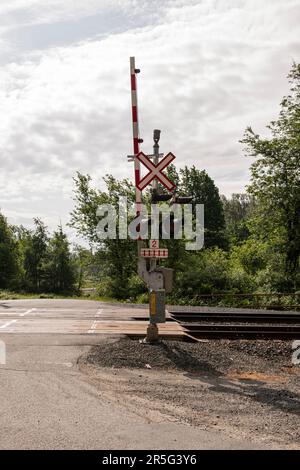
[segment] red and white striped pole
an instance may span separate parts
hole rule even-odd
[[[131,86],[131,92],[132,114],[133,142],[133,148],[135,157],[139,152],[139,144],[143,141],[139,137],[138,115],[137,94],[137,86],[136,73],[140,72],[135,67],[135,57],[130,57],[130,64]],[[141,205],[142,201],[141,198],[141,190],[138,189],[138,185],[140,180],[140,164],[139,160],[135,158],[134,161],[135,178],[136,196],[136,212],[139,216],[141,209]]]

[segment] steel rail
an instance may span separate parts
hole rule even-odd
[[[186,312],[184,313],[170,312],[172,318],[179,322],[197,322],[201,321],[210,322],[234,322],[249,323],[253,322],[258,323],[285,323],[300,324],[300,314],[277,314],[269,313],[271,314],[263,313],[264,314],[256,313],[230,313],[226,312],[222,313],[200,313]]]
[[[300,338],[300,326],[280,325],[215,325],[207,325],[191,323],[179,323],[187,335],[196,339],[205,338],[238,339],[242,338],[251,339],[256,339],[260,338],[265,339],[295,339]]]

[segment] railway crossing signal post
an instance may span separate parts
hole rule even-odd
[[[163,173],[163,169],[176,158],[171,152],[163,158],[163,154],[159,153],[160,130],[155,129],[153,135],[154,143],[152,155],[146,155],[139,150],[139,144],[144,141],[139,137],[136,74],[141,71],[135,68],[135,58],[131,56],[130,61],[131,87],[132,117],[133,139],[133,145],[134,155],[128,157],[130,161],[134,161],[136,206],[136,214],[137,218],[141,214],[142,192],[150,183],[152,186],[152,207],[154,212],[153,217],[159,212],[158,201],[167,201],[173,197],[172,191],[175,189],[174,183]],[[138,273],[147,285],[149,290],[149,324],[147,330],[147,335],[144,341],[148,343],[159,341],[158,323],[165,323],[165,293],[172,291],[172,282],[173,270],[158,266],[158,259],[168,257],[168,249],[159,249],[159,233],[156,239],[150,239],[150,247],[145,247],[143,239],[140,235],[137,240],[138,250]],[[140,167],[141,163],[150,171],[141,179]],[[158,186],[158,180],[169,192],[169,194],[160,194]],[[154,217],[151,219],[158,221],[158,218]]]

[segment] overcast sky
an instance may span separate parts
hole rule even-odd
[[[142,74],[138,75],[140,128],[144,143],[141,150],[151,154],[153,128],[162,128],[161,151],[175,153],[177,167],[194,164],[200,169],[206,169],[224,195],[243,191],[249,179],[249,158],[243,157],[242,146],[238,142],[248,124],[261,133],[266,133],[265,124],[278,115],[280,99],[289,91],[286,77],[293,60],[300,61],[300,0],[31,0],[0,0],[0,163],[0,207],[10,222],[30,225],[33,217],[41,216],[52,229],[61,221],[65,224],[72,206],[72,177],[77,170],[91,175],[98,186],[102,176],[110,172],[117,178],[133,176],[132,164],[127,163],[126,155],[132,152],[129,74],[129,56],[134,55]]]

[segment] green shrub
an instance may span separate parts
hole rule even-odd
[[[143,296],[146,292],[147,294],[147,289],[146,285],[142,279],[137,275],[139,274],[134,274],[129,278],[128,287],[128,295],[131,297],[136,298],[140,296]]]
[[[229,286],[228,267],[228,260],[226,252],[218,248],[211,248],[195,254],[190,254],[188,261],[183,270],[176,276],[175,294],[177,298],[191,298],[201,294],[203,294],[225,290]]]

